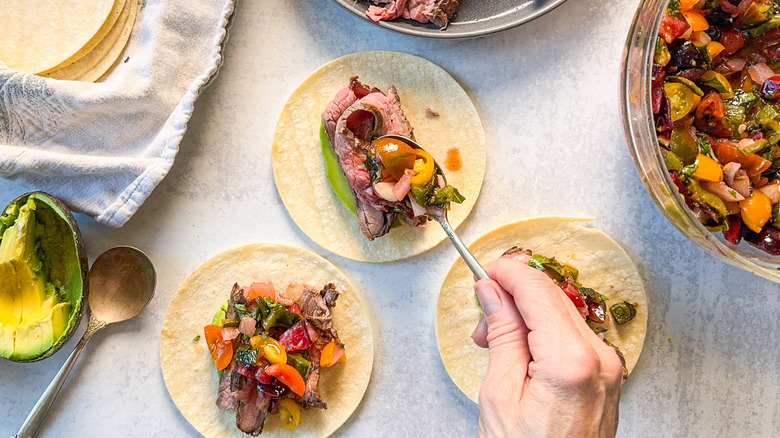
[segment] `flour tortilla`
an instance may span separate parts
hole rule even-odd
[[[582,218],[540,217],[507,224],[483,235],[468,247],[471,252],[483,265],[497,258],[514,245],[574,266],[579,272],[578,279],[583,286],[591,288],[608,297],[607,306],[625,301],[637,304],[635,318],[622,325],[617,325],[610,314],[610,323],[599,325],[607,328],[605,338],[620,349],[625,358],[628,371],[632,372],[641,352],[647,328],[647,301],[640,275],[626,252],[606,234],[596,229],[584,227],[580,223],[591,220]],[[441,357],[446,370],[457,387],[475,403],[488,365],[488,350],[475,345],[470,336],[480,317],[475,297],[473,275],[459,258],[452,266],[443,283],[438,300],[436,314],[436,336]]]
[[[125,4],[125,0],[94,0],[87,2],[80,0],[18,0],[3,2],[0,23],[0,63],[8,67],[34,74],[44,73],[76,61],[98,44],[114,25]]]
[[[93,82],[102,76],[114,63],[124,49],[134,24],[137,12],[138,0],[127,0],[116,23],[99,43],[91,50],[75,62],[47,73],[42,76],[65,80],[81,80],[89,82]]]
[[[444,165],[448,148],[458,147],[464,164],[459,171],[444,170],[448,183],[457,188],[467,199],[461,204],[452,204],[448,219],[454,228],[462,223],[472,209],[480,192],[485,170],[485,145],[484,132],[475,108],[465,91],[445,70],[422,58],[397,52],[374,51],[347,55],[322,66],[308,77],[293,93],[283,109],[274,134],[272,160],[276,187],[290,216],[305,234],[320,246],[341,256],[360,261],[381,262],[398,260],[424,252],[442,241],[446,236],[437,223],[429,223],[425,228],[412,228],[407,225],[390,231],[387,235],[368,241],[360,231],[357,218],[334,194],[326,178],[319,136],[321,116],[326,106],[340,90],[347,86],[351,77],[357,75],[362,83],[387,92],[393,84],[397,88],[403,110],[413,128],[418,143],[428,150],[439,164]],[[440,114],[438,118],[426,112],[428,108]]]
[[[346,347],[347,360],[330,368],[321,369],[319,392],[329,409],[303,409],[299,426],[291,432],[282,426],[278,415],[269,415],[262,436],[279,437],[325,437],[337,430],[358,407],[369,382],[374,356],[373,337],[367,309],[360,294],[343,274],[328,261],[309,251],[285,245],[271,244],[254,244],[235,248],[214,256],[199,267],[186,279],[172,299],[166,314],[161,332],[160,347],[160,360],[163,376],[170,395],[182,414],[198,432],[207,437],[247,437],[235,426],[235,412],[219,409],[215,404],[218,386],[218,377],[203,336],[203,327],[210,323],[215,313],[228,298],[233,284],[247,285],[254,281],[272,281],[276,289],[281,289],[293,282],[305,283],[317,288],[333,282],[340,294],[332,313],[334,325]]]

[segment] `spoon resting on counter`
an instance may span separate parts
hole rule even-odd
[[[89,295],[88,299],[90,312],[89,323],[86,331],[75,348],[39,399],[17,433],[13,438],[34,438],[37,433],[72,368],[86,344],[94,333],[110,324],[131,319],[142,311],[153,297],[156,281],[156,275],[153,265],[147,256],[138,249],[124,246],[110,249],[99,256],[92,265],[89,275]]]

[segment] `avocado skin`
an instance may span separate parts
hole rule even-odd
[[[67,276],[71,282],[64,281],[67,296],[72,308],[65,334],[52,344],[49,349],[37,357],[21,359],[6,359],[16,362],[35,362],[49,357],[61,348],[74,333],[83,315],[85,304],[88,300],[88,291],[89,287],[87,255],[82,236],[77,223],[68,207],[55,197],[44,192],[30,192],[22,195],[10,203],[9,206],[14,204],[19,207],[23,205],[31,198],[43,204],[53,210],[59,220],[49,217],[42,220],[44,227],[67,227],[68,232],[63,235],[63,240],[68,239],[67,244],[74,246],[76,260],[71,264],[52,263],[52,272],[50,276]],[[53,247],[62,240],[50,243]],[[72,283],[80,283],[74,288]],[[45,251],[47,250],[46,245],[42,242]]]

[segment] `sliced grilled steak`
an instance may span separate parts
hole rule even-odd
[[[516,260],[524,264],[528,264],[533,254],[531,250],[520,248],[522,247],[514,246],[503,253],[501,257]]]
[[[252,385],[250,398],[245,402],[241,401],[237,401],[236,416],[236,425],[242,431],[253,436],[257,436],[261,434],[267,415],[269,400],[261,395],[258,399],[258,394],[253,382],[245,382],[245,384]]]
[[[459,8],[459,0],[408,0],[406,7],[402,15],[405,18],[414,20],[423,23],[431,22],[443,29],[448,25],[449,20]]]
[[[340,166],[345,175],[356,198],[356,208],[362,233],[370,240],[383,235],[388,232],[397,215],[395,206],[403,210],[407,208],[404,203],[392,203],[378,196],[373,188],[374,178],[366,164],[374,160],[371,148],[371,140],[382,135],[395,134],[413,138],[412,129],[401,108],[400,99],[395,88],[391,87],[386,95],[375,89],[370,89],[359,82],[356,78],[352,78],[348,87],[340,91],[331,103],[327,106],[322,118],[332,148],[338,157]]]
[[[459,0],[371,0],[374,4],[368,8],[366,15],[374,21],[381,21],[392,20],[399,17],[410,19],[423,23],[431,22],[443,29],[446,27],[450,19],[459,8]]]
[[[338,339],[338,333],[332,326],[332,318],[330,310],[334,305],[339,295],[333,284],[327,284],[322,290],[318,291],[307,287],[299,299],[299,305],[307,323],[311,325],[317,333],[317,338],[308,349],[309,355],[312,365],[306,380],[306,388],[302,397],[295,396],[296,401],[305,408],[320,408],[325,409],[328,407],[316,391],[319,377],[319,366],[322,349],[331,341]]]
[[[241,376],[235,372],[237,366],[235,360],[232,360],[230,364],[223,370],[219,381],[218,394],[216,404],[221,409],[236,411],[236,401],[232,394],[237,388],[238,382],[234,385],[233,381],[235,376]]]

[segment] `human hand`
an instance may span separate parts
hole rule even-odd
[[[478,280],[475,289],[485,315],[472,336],[478,345],[489,348],[489,366],[479,394],[479,430],[482,437],[520,436],[527,437],[614,437],[618,421],[618,404],[623,376],[623,365],[615,351],[601,340],[587,325],[570,300],[556,284],[542,272],[515,260],[501,258],[485,266],[490,279]]]

